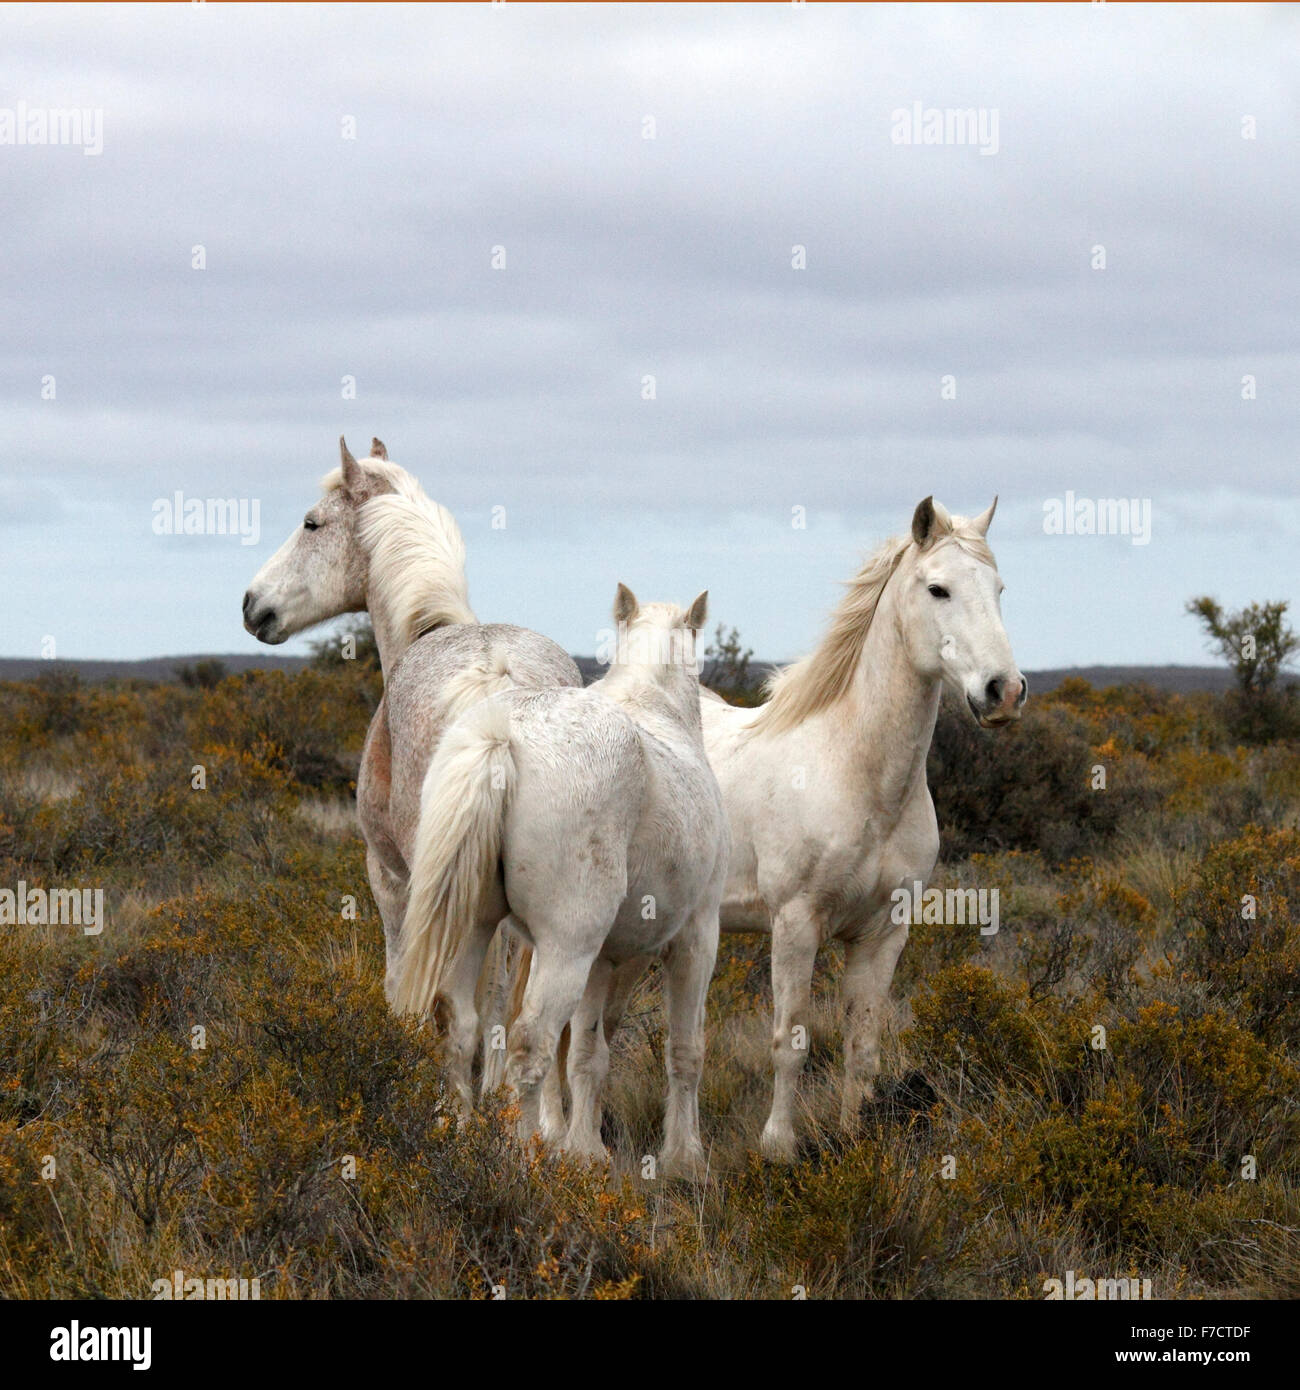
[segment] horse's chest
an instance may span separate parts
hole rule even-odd
[[[838,821],[804,829],[797,835],[787,834],[784,842],[756,863],[762,895],[774,912],[781,903],[801,896],[812,899],[825,936],[857,936],[888,909],[895,889],[918,878],[929,878],[937,846],[907,821],[883,825],[878,817],[845,815]]]

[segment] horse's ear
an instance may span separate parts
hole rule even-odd
[[[935,536],[952,530],[951,516],[943,505],[934,501],[933,497],[929,496],[917,505],[912,522],[912,536],[918,546],[923,547],[933,540]]]
[[[344,437],[340,436],[340,443],[342,474],[342,483],[345,494],[351,497],[359,497],[364,485],[364,477],[360,466],[349,450]]]
[[[997,507],[998,498],[995,494],[993,501],[986,510],[972,520],[971,525],[981,536],[986,536]]]
[[[707,607],[708,591],[706,590],[697,597],[686,611],[684,615],[684,626],[697,632],[703,627],[707,617]]]
[[[388,454],[385,446],[381,440],[376,437],[372,439],[370,454],[371,458],[378,458],[385,461],[388,461]]]
[[[629,623],[634,619],[639,610],[639,604],[634,594],[627,586],[620,582],[617,590],[613,613],[616,623]]]

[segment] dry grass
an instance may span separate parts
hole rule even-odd
[[[918,927],[900,963],[879,1091],[854,1137],[838,1133],[837,948],[823,952],[801,1108],[804,1156],[792,1170],[767,1167],[753,1153],[771,1096],[766,942],[725,937],[710,1000],[709,1051],[700,1103],[711,1168],[700,1184],[646,1180],[641,1160],[658,1148],[664,1079],[657,977],[651,972],[614,1043],[605,1128],[616,1157],[609,1172],[517,1150],[496,1108],[459,1127],[449,1116],[434,1041],[392,1019],[382,999],[382,939],[340,770],[354,764],[368,709],[343,673],[231,679],[210,690],[59,690],[54,721],[47,691],[0,686],[0,885],[102,886],[111,916],[100,938],[49,925],[0,928],[0,1296],[144,1297],[176,1268],[198,1277],[259,1277],[264,1297],[489,1297],[646,1297],[1035,1298],[1063,1271],[1152,1279],[1157,1297],[1295,1297],[1300,1290],[1300,1009],[1292,998],[1300,960],[1300,858],[1293,746],[1239,751],[1214,735],[1212,701],[1089,696],[1075,688],[1007,743],[976,804],[949,799],[949,854],[935,881],[1000,889],[1001,932]],[[1079,759],[1108,761],[1121,806],[1066,823],[1078,806],[1018,798],[1042,766],[1069,782]],[[208,791],[189,790],[193,763],[209,767]],[[1255,898],[1258,917],[1242,925],[1241,896]]]

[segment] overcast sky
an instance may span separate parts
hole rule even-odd
[[[1021,666],[1210,661],[1185,599],[1295,599],[1300,565],[1300,206],[1300,18],[1294,8],[1244,6],[508,5],[16,7],[0,8],[0,379],[5,427],[0,469],[0,655],[35,656],[51,635],[62,658],[255,650],[239,621],[243,588],[311,504],[343,432],[360,455],[374,433],[462,523],[477,615],[537,627],[576,652],[591,653],[620,579],[648,599],[712,594],[712,610],[764,658],[793,658],[816,642],[841,580],[929,494],[968,514],[1001,495],[991,539],[1006,586],[1004,618]],[[155,501],[177,493],[258,502],[261,537],[155,535]],[[1045,534],[1045,505],[1067,496],[1149,503],[1150,538]],[[102,149],[2,142],[36,109],[102,110]],[[978,142],[907,143],[916,109],[983,113]]]

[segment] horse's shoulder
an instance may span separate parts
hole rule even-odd
[[[359,812],[364,819],[385,813],[388,807],[392,773],[392,746],[387,714],[386,698],[381,698],[367,730],[357,777],[357,799]]]

